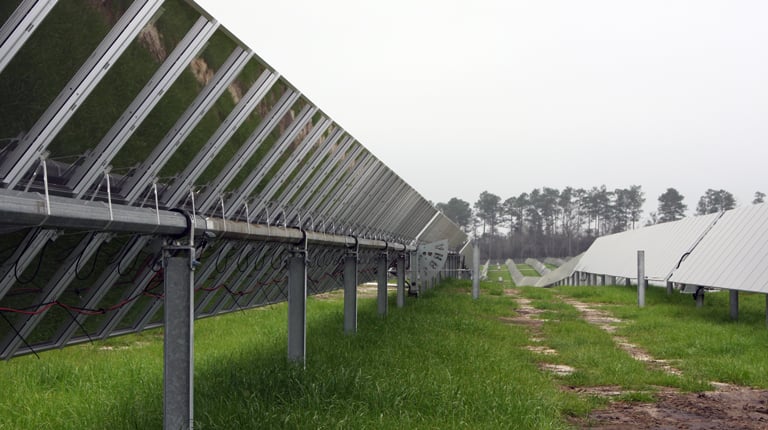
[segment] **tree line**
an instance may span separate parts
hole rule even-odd
[[[598,236],[639,228],[646,196],[640,185],[610,190],[604,185],[588,189],[567,187],[562,190],[548,187],[538,188],[504,200],[495,194],[484,190],[473,205],[459,198],[452,198],[447,202],[436,203],[436,207],[469,234],[476,236],[480,242],[483,259],[496,259],[536,257],[564,257],[576,255],[586,250]],[[687,209],[683,196],[674,188],[668,188],[658,199],[657,211],[651,212],[645,225],[673,221],[683,218]],[[737,202],[729,191],[708,189],[698,202],[695,214],[700,215],[717,212],[734,208]],[[758,190],[752,203],[763,203],[766,195]]]

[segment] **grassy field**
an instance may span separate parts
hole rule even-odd
[[[738,321],[731,321],[729,314],[729,299],[727,291],[707,293],[703,308],[697,309],[691,295],[675,293],[668,296],[664,288],[649,288],[646,292],[646,308],[640,309],[636,306],[637,292],[634,287],[559,287],[552,290],[551,294],[560,293],[569,295],[583,302],[600,303],[614,315],[628,322],[618,333],[641,345],[653,356],[670,360],[691,379],[701,381],[714,381],[768,389],[768,357],[765,353],[768,342],[765,311],[765,294],[740,293],[740,312]]]
[[[506,265],[499,265],[501,266],[491,265],[488,271],[488,282],[485,286],[489,291],[490,294],[496,294],[501,295],[504,289],[514,287],[515,285],[511,277],[508,269]],[[501,278],[502,282],[499,282],[499,278]]]
[[[195,416],[197,429],[266,428],[512,428],[549,429],[568,428],[568,416],[581,416],[606,402],[603,398],[575,394],[562,387],[618,386],[625,390],[624,400],[649,400],[660,385],[694,392],[707,389],[711,380],[768,388],[768,357],[764,354],[768,339],[765,327],[762,295],[742,295],[742,317],[738,323],[728,320],[727,294],[709,294],[704,309],[697,309],[689,296],[666,296],[664,289],[649,288],[646,309],[637,309],[633,287],[561,287],[554,289],[521,288],[515,290],[543,312],[539,342],[557,350],[558,355],[544,356],[527,350],[532,334],[528,326],[508,323],[518,305],[514,297],[504,293],[511,283],[503,271],[489,270],[489,276],[503,276],[503,282],[483,282],[480,300],[470,300],[470,281],[449,281],[417,298],[409,298],[405,308],[397,309],[391,296],[389,317],[377,317],[375,299],[362,298],[359,304],[359,334],[352,336],[343,335],[342,295],[336,292],[323,299],[311,298],[308,303],[307,366],[305,370],[286,363],[286,307],[280,305],[203,320],[196,322]],[[76,346],[0,363],[0,372],[6,387],[0,405],[0,429],[110,428],[115,429],[160,428],[162,424],[162,332],[156,330],[97,343]],[[604,308],[625,321],[618,332],[659,358],[669,359],[685,376],[670,375],[645,366],[617,347],[606,332],[582,320],[577,310],[563,301],[566,296]],[[566,364],[576,371],[561,377],[539,369],[542,363]]]
[[[517,267],[523,276],[529,277],[537,277],[541,276],[538,271],[537,271],[531,266],[527,264],[522,263],[520,264],[516,264]]]
[[[564,428],[563,414],[586,410],[586,402],[559,391],[549,375],[538,371],[532,353],[520,348],[527,338],[524,328],[502,324],[497,318],[512,315],[514,304],[496,285],[484,282],[481,300],[471,301],[469,284],[465,281],[449,283],[408,302],[403,310],[394,308],[387,319],[377,317],[374,299],[360,300],[358,335],[343,336],[341,295],[325,300],[311,299],[308,304],[307,370],[286,364],[286,308],[282,305],[203,320],[196,323],[196,395],[195,415],[198,428],[391,428],[403,426],[417,428]],[[41,354],[40,360],[28,355],[0,364],[0,372],[8,388],[0,404],[0,428],[161,428],[162,418],[162,333],[153,331]]]

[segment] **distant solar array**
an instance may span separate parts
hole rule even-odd
[[[719,213],[698,216],[601,237],[578,259],[568,272],[561,271],[556,277],[547,280],[547,285],[562,284],[580,284],[613,283],[620,278],[627,282],[631,280],[637,281],[638,273],[637,251],[644,250],[644,261],[645,281],[662,286],[676,284],[684,287],[684,291],[694,291],[699,287],[726,289],[734,292],[741,291],[768,293],[768,204],[754,204]]]
[[[356,329],[354,289],[359,283],[384,280],[386,306],[386,272],[399,274],[398,305],[403,303],[406,268],[421,265],[409,275],[412,292],[432,283],[438,276],[456,276],[467,235],[193,1],[129,0],[102,2],[83,0],[10,0],[0,3],[0,243],[0,359],[165,325],[170,311],[183,313],[186,305],[197,318],[289,300],[289,357],[303,361],[301,296],[345,287],[345,329]],[[169,284],[179,284],[180,296],[169,291]]]

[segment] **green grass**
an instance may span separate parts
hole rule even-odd
[[[527,264],[522,263],[520,264],[516,264],[517,267],[523,276],[530,277],[540,277],[541,275],[531,266]]]
[[[328,300],[308,300],[307,369],[286,363],[286,308],[283,304],[196,321],[195,330],[195,415],[197,428],[214,429],[243,428],[568,428],[567,415],[582,416],[607,400],[563,392],[559,387],[619,386],[624,390],[621,401],[651,401],[658,386],[675,387],[685,391],[704,391],[712,380],[768,389],[768,359],[763,352],[768,341],[762,295],[741,294],[741,321],[729,321],[727,293],[708,294],[704,308],[699,310],[688,295],[667,295],[663,289],[649,288],[646,309],[637,309],[635,288],[597,287],[519,288],[519,292],[542,311],[541,343],[558,351],[557,355],[538,355],[523,348],[531,344],[529,328],[505,323],[501,318],[513,316],[518,305],[514,298],[504,294],[509,275],[492,267],[488,275],[504,281],[482,281],[480,299],[472,301],[470,281],[448,281],[416,298],[408,298],[406,308],[397,309],[392,295],[387,319],[377,316],[375,299],[360,299],[357,335],[343,335],[342,294],[332,294]],[[30,355],[0,363],[0,375],[7,384],[0,405],[0,429],[31,428],[109,428],[116,429],[160,428],[162,421],[162,331],[154,331],[41,353],[39,360]],[[583,320],[579,311],[562,300],[566,295],[601,308],[624,320],[617,333],[683,371],[683,376],[670,375],[639,362],[617,347],[609,334]],[[538,369],[539,363],[565,364],[576,369],[573,375],[558,377]]]
[[[554,270],[558,268],[558,266],[553,264],[545,263],[543,263],[545,267],[546,267],[551,270]]]
[[[680,377],[667,374],[659,370],[651,370],[643,363],[634,359],[626,352],[617,347],[610,334],[583,319],[579,311],[572,306],[560,301],[553,290],[536,289],[530,287],[524,289],[524,295],[533,300],[533,306],[546,311],[539,316],[546,320],[543,326],[544,337],[546,345],[558,351],[557,356],[547,356],[546,361],[555,364],[565,364],[575,368],[577,372],[562,378],[564,384],[571,386],[620,386],[627,390],[653,390],[654,385],[680,388],[686,390],[701,390],[709,387],[694,377]]]
[[[704,308],[697,309],[691,295],[676,293],[668,296],[664,288],[648,288],[646,292],[646,307],[642,309],[637,308],[637,293],[635,287],[560,287],[556,290],[585,302],[606,303],[613,314],[627,321],[627,325],[618,332],[644,348],[655,357],[674,361],[677,367],[692,378],[704,381],[716,381],[763,388],[768,388],[768,361],[765,355],[765,348],[768,343],[768,331],[765,326],[765,297],[761,294],[740,293],[740,320],[731,322],[729,315],[729,300],[727,291],[706,294]]]
[[[492,289],[484,282],[480,300],[471,300],[468,281],[448,281],[417,299],[409,298],[406,308],[397,309],[391,296],[391,313],[385,320],[377,316],[375,299],[360,300],[358,335],[343,335],[343,316],[340,298],[324,301],[308,300],[307,370],[286,363],[286,311],[285,304],[197,321],[196,328],[195,426],[206,429],[263,428],[568,428],[563,415],[574,411],[585,412],[589,403],[570,394],[561,393],[548,375],[537,370],[533,354],[521,348],[528,336],[523,328],[502,323],[498,318],[511,315],[514,304],[508,296],[490,294]],[[0,372],[7,385],[0,407],[0,428],[160,428],[162,420],[162,332],[155,331],[42,353],[40,361],[29,355],[0,364]]]
[[[514,287],[514,283],[510,275],[506,265],[490,265],[488,272],[488,280],[481,283],[481,287],[488,290],[489,294],[498,295],[503,294],[503,289]],[[501,282],[498,281],[501,277]]]

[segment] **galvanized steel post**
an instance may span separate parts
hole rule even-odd
[[[411,270],[411,284],[409,289],[409,293],[418,295],[421,290],[423,280],[421,278],[419,270],[419,252],[418,248],[413,252],[409,253],[410,266]]]
[[[739,290],[729,290],[730,317],[733,321],[738,320],[739,308]]]
[[[476,239],[473,243],[473,272],[472,295],[472,299],[478,299],[480,292],[479,288],[480,274],[480,253],[479,244]]]
[[[645,307],[645,290],[646,286],[645,275],[645,256],[643,250],[638,250],[637,253],[638,275],[638,304],[640,308]]]
[[[192,268],[194,256],[194,247],[178,247],[165,249],[164,268],[164,320],[165,325],[164,338],[164,429],[193,429],[193,388],[194,360],[193,302],[194,274]],[[175,252],[175,256],[170,256],[169,252]]]
[[[387,316],[388,306],[387,288],[388,268],[388,254],[386,250],[379,254],[379,258],[377,271],[378,279],[378,314],[382,316]]]
[[[401,308],[405,306],[405,251],[398,253],[397,260],[397,307]]]
[[[702,308],[704,304],[704,296],[705,292],[703,287],[698,287],[696,293],[695,292],[696,306],[698,308]]]
[[[344,266],[343,270],[344,286],[344,332],[347,334],[354,334],[357,330],[357,294],[356,290],[358,282],[357,281],[358,272],[357,267],[357,253],[349,253],[344,258]]]
[[[306,253],[302,251],[293,254],[288,261],[288,360],[296,363],[305,364],[306,356],[306,312],[307,280]]]

